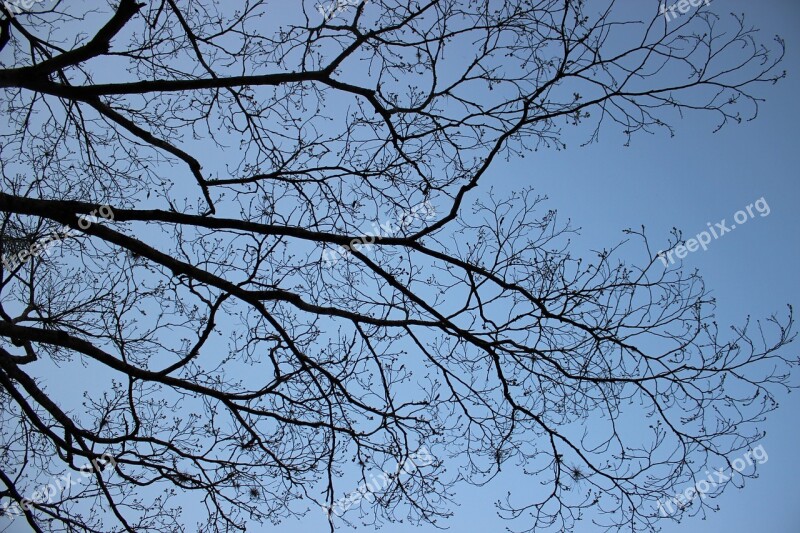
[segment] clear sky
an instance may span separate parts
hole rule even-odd
[[[760,89],[766,100],[756,121],[731,126],[712,134],[715,124],[710,117],[690,116],[674,124],[677,135],[672,139],[666,134],[636,136],[630,147],[623,147],[624,138],[607,129],[597,144],[579,148],[579,139],[566,138],[567,151],[540,151],[523,160],[497,161],[472,198],[493,187],[503,192],[529,186],[550,198],[547,205],[581,229],[581,236],[573,241],[577,254],[613,245],[625,238],[622,229],[644,225],[654,247],[665,247],[671,227],[682,229],[687,237],[706,229],[706,223],[732,218],[735,212],[763,197],[770,207],[769,217],[757,217],[711,244],[707,251],[692,252],[684,261],[685,268],[699,269],[717,302],[717,319],[720,324],[739,324],[749,315],[756,319],[786,312],[786,304],[800,304],[800,240],[796,232],[800,225],[800,152],[797,129],[800,119],[800,34],[800,4],[793,0],[714,0],[715,11],[745,13],[749,22],[762,30],[764,41],[779,33],[786,41],[788,78],[778,85]],[[722,510],[702,522],[699,518],[679,524],[664,523],[663,532],[691,531],[797,533],[800,529],[800,507],[797,503],[800,460],[796,459],[800,392],[781,396],[781,406],[763,426],[768,436],[761,442],[770,459],[760,467],[760,476],[736,492],[732,486],[719,500]],[[510,490],[524,496],[527,487],[538,487],[538,479],[526,478],[513,471],[506,471],[481,489],[464,485],[457,489],[452,518],[439,524],[456,532],[501,532],[510,524],[498,518],[494,503]],[[305,518],[263,528],[264,532],[293,533],[325,531],[326,521],[322,512],[312,509]],[[382,533],[409,532],[432,533],[439,530],[431,526],[414,527],[407,524],[385,524]],[[30,531],[18,521],[7,533]],[[578,533],[596,531],[591,523],[576,527]],[[631,4],[656,0],[625,0]],[[186,508],[187,518],[191,518],[191,508]]]

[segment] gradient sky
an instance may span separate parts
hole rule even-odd
[[[800,4],[791,0],[715,0],[714,10],[719,14],[745,13],[749,23],[759,28],[766,42],[776,33],[787,41],[786,79],[777,85],[760,89],[766,100],[756,121],[729,126],[714,134],[714,118],[692,115],[674,123],[676,137],[665,134],[636,136],[628,148],[617,133],[607,128],[597,144],[581,148],[577,137],[565,151],[541,150],[521,160],[498,160],[472,198],[491,187],[501,192],[529,186],[550,198],[544,208],[555,208],[581,230],[581,237],[574,241],[577,253],[613,245],[623,239],[622,229],[644,225],[653,247],[665,247],[671,228],[676,227],[688,238],[706,229],[707,222],[731,221],[736,212],[764,196],[771,210],[769,216],[756,218],[684,259],[686,269],[699,269],[717,302],[717,320],[721,325],[740,324],[749,315],[756,319],[786,312],[786,304],[800,304],[800,239],[796,233],[800,225],[800,148],[798,142],[800,79]],[[800,392],[779,396],[780,406],[762,427],[768,434],[761,442],[770,459],[759,468],[759,478],[749,480],[741,491],[730,487],[718,500],[721,510],[704,520],[698,517],[677,523],[664,521],[662,532],[671,533],[690,531],[795,533],[800,531],[800,507],[797,503],[800,460],[796,457]],[[457,491],[453,517],[439,524],[456,532],[498,532],[523,525],[498,519],[494,503],[510,490],[522,497],[527,486],[536,489],[539,481],[505,472],[486,487],[463,486]],[[277,533],[324,532],[325,518],[313,510],[302,522],[288,522],[268,529]],[[395,524],[381,527],[383,533],[407,532],[434,533],[436,527]],[[576,533],[590,533],[598,529],[587,522],[576,527]]]
[[[800,304],[799,250],[800,204],[800,155],[796,130],[800,121],[800,40],[796,29],[800,24],[800,4],[791,0],[714,0],[714,11],[746,13],[749,22],[762,30],[764,41],[777,33],[785,39],[788,47],[784,68],[789,72],[786,80],[774,87],[763,87],[760,93],[767,98],[756,121],[730,126],[715,134],[713,118],[693,115],[675,124],[676,137],[664,134],[636,136],[630,147],[623,147],[624,138],[607,128],[596,145],[580,148],[578,139],[565,138],[569,148],[561,152],[542,150],[522,160],[498,160],[470,200],[492,187],[502,193],[528,186],[551,198],[544,207],[557,209],[561,219],[569,218],[582,235],[573,242],[578,255],[615,244],[624,238],[622,229],[644,225],[654,248],[665,247],[672,226],[681,229],[688,238],[705,229],[707,223],[732,218],[735,212],[763,197],[771,209],[769,217],[758,217],[709,245],[709,250],[692,253],[683,261],[687,269],[699,269],[717,302],[717,319],[720,324],[740,324],[745,317],[764,318],[773,313],[785,314],[786,304]],[[795,533],[800,530],[800,506],[795,506],[800,465],[792,450],[797,450],[800,392],[779,397],[782,405],[763,426],[768,435],[761,443],[770,456],[756,480],[749,480],[743,490],[728,490],[719,500],[722,510],[703,521],[691,518],[680,524],[664,523],[664,533],[683,531]],[[506,471],[482,489],[463,485],[457,491],[453,518],[440,524],[456,532],[499,532],[512,525],[498,518],[493,504],[510,490],[523,497],[526,487],[538,487],[538,480],[517,475]],[[292,533],[325,531],[326,521],[323,512],[312,509],[304,519],[263,528],[263,532]],[[440,531],[433,527],[390,524],[380,528],[384,533]],[[18,521],[7,532],[11,533],[30,531]],[[596,531],[590,523],[576,527],[578,533]],[[632,4],[656,0],[624,0]],[[262,531],[256,524],[252,531]]]

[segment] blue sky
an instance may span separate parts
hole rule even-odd
[[[578,253],[609,246],[624,239],[622,229],[644,225],[653,247],[665,247],[671,228],[678,227],[687,238],[726,218],[729,226],[735,213],[763,197],[771,209],[768,217],[756,217],[683,260],[687,269],[699,269],[717,302],[717,317],[719,324],[739,324],[749,315],[755,319],[786,312],[786,305],[800,303],[800,240],[796,234],[800,223],[800,153],[797,130],[800,119],[800,45],[797,28],[800,24],[800,4],[786,0],[768,0],[758,3],[740,0],[715,0],[716,13],[745,13],[749,22],[761,30],[764,41],[781,34],[788,46],[784,66],[789,76],[776,86],[762,87],[760,94],[767,98],[757,119],[712,133],[716,124],[711,117],[691,115],[675,123],[676,137],[664,134],[636,136],[630,147],[624,147],[624,138],[607,128],[598,143],[580,148],[580,139],[566,139],[568,147],[565,151],[540,150],[522,160],[498,161],[472,197],[491,187],[504,192],[527,186],[550,197],[546,207],[558,209],[560,219],[569,218],[582,234],[574,243]],[[662,532],[709,531],[792,533],[800,530],[800,508],[795,504],[800,465],[795,455],[800,407],[800,393],[781,396],[780,407],[762,426],[768,434],[761,443],[770,458],[760,467],[758,479],[748,480],[743,490],[728,489],[718,502],[722,510],[703,521],[698,517],[679,524],[664,522]],[[463,486],[457,491],[453,518],[440,524],[454,531],[504,531],[510,524],[498,518],[494,503],[509,491],[522,495],[539,482],[508,471],[483,488]],[[302,522],[288,522],[268,530],[287,533],[323,530],[323,515],[312,511]],[[436,527],[395,524],[382,527],[384,533],[415,531],[434,532]],[[596,531],[590,523],[575,528],[578,533]]]

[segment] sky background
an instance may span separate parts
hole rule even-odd
[[[730,221],[735,212],[763,197],[772,211],[766,218],[759,216],[710,244],[708,250],[690,253],[684,261],[686,269],[698,268],[717,303],[717,320],[721,325],[742,323],[746,317],[763,318],[773,313],[785,316],[786,304],[800,304],[800,250],[797,230],[800,226],[800,152],[796,128],[800,122],[800,35],[800,4],[791,0],[714,0],[714,11],[745,13],[749,22],[762,30],[764,41],[779,33],[787,42],[786,80],[776,86],[760,88],[760,94],[766,97],[757,120],[714,132],[714,117],[693,115],[673,124],[677,135],[672,139],[665,133],[635,136],[630,147],[623,147],[624,139],[609,127],[603,130],[599,143],[579,148],[581,139],[565,137],[566,151],[541,150],[522,160],[497,160],[479,188],[471,193],[470,202],[491,187],[502,193],[530,186],[550,200],[542,207],[557,209],[562,220],[569,218],[582,234],[572,241],[578,255],[613,245],[624,239],[622,229],[644,225],[655,250],[666,246],[670,230],[677,226],[688,238],[706,229],[707,222]],[[699,517],[676,524],[664,522],[664,533],[683,531],[795,533],[800,530],[800,508],[797,504],[800,461],[796,458],[800,393],[780,396],[780,407],[762,427],[768,434],[761,443],[770,458],[759,470],[760,476],[738,491],[730,487],[719,500],[722,510],[702,522]],[[523,498],[527,487],[539,487],[538,481],[509,470],[481,489],[464,485],[457,489],[452,518],[439,524],[457,532],[499,532],[512,525],[498,518],[494,503],[510,490]],[[312,509],[304,519],[251,530],[281,533],[317,532],[327,530],[323,512]],[[433,527],[391,523],[380,528],[383,533],[439,531]],[[30,530],[18,521],[7,532],[20,533]],[[587,522],[575,528],[578,533],[597,531]],[[625,0],[631,4],[651,0]]]
[[[717,300],[717,321],[722,325],[741,324],[748,315],[755,319],[775,314],[785,317],[787,304],[800,304],[800,240],[797,233],[800,223],[800,150],[797,130],[800,123],[800,4],[791,0],[715,0],[714,10],[720,14],[745,13],[750,24],[760,29],[763,42],[778,34],[786,40],[785,79],[776,86],[762,87],[759,94],[766,97],[756,121],[729,126],[714,134],[716,117],[693,115],[672,123],[677,134],[636,135],[629,148],[613,129],[602,130],[599,143],[580,148],[582,138],[565,136],[568,147],[565,151],[541,150],[521,160],[497,160],[470,199],[493,187],[499,193],[530,186],[550,199],[543,207],[557,209],[561,220],[569,218],[582,234],[573,243],[578,254],[610,246],[624,239],[622,229],[644,227],[654,249],[666,247],[671,228],[678,227],[687,239],[725,218],[731,224],[734,213],[763,197],[771,208],[768,217],[757,216],[709,245],[708,250],[691,253],[682,262],[687,269],[699,269],[709,291]],[[722,511],[707,516],[684,519],[680,524],[664,521],[663,533],[691,531],[797,533],[800,529],[799,495],[800,465],[797,450],[800,391],[779,396],[780,406],[762,426],[767,435],[761,442],[770,459],[759,467],[759,475],[739,491],[730,486],[718,501]],[[523,498],[527,486],[536,491],[538,481],[508,471],[483,488],[461,486],[456,492],[453,518],[439,524],[457,532],[518,530],[522,523],[509,523],[497,517],[495,502],[510,490]],[[326,526],[323,513],[313,511],[303,520],[270,527],[269,531],[284,533],[323,531]],[[381,527],[383,533],[416,531],[426,533],[438,531],[435,527],[392,524]],[[578,533],[597,532],[597,527],[586,521],[574,529]]]

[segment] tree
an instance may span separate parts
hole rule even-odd
[[[527,188],[505,198],[475,188],[497,158],[529,156],[539,148],[563,149],[565,131],[581,132],[593,143],[602,131],[669,133],[676,114],[710,112],[724,125],[757,114],[759,86],[779,81],[783,41],[766,47],[741,17],[719,17],[706,6],[669,20],[652,5],[645,20],[626,20],[614,1],[382,0],[314,7],[312,2],[119,1],[114,7],[57,1],[0,5],[1,78],[7,122],[2,131],[0,374],[2,418],[0,497],[8,514],[16,502],[35,531],[178,531],[181,501],[202,502],[204,516],[191,516],[202,531],[231,531],[328,507],[331,529],[345,520],[435,522],[446,515],[455,482],[483,483],[507,464],[518,465],[548,489],[540,494],[513,494],[500,510],[519,527],[568,529],[583,515],[613,529],[650,530],[663,516],[656,504],[759,440],[758,422],[777,405],[773,394],[790,386],[792,313],[719,333],[712,303],[698,274],[662,266],[641,230],[628,231],[641,260],[624,262],[616,245],[589,260],[569,254],[569,229]],[[373,472],[391,472],[423,450],[433,459],[386,479],[380,491],[333,508],[352,489],[338,481],[353,463],[366,483]],[[54,476],[81,471],[80,483],[31,496]],[[707,512],[713,500],[699,499],[678,508],[675,516]],[[82,379],[68,386],[53,379],[57,372]]]

